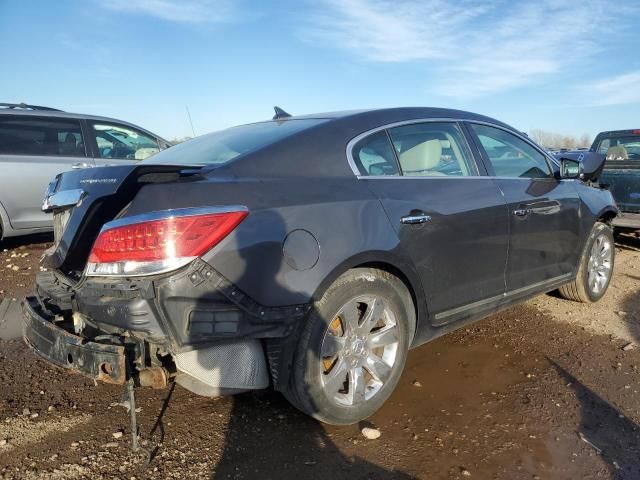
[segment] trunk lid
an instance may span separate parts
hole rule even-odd
[[[69,171],[57,176],[47,190],[42,210],[54,213],[54,245],[45,254],[42,262],[45,267],[60,270],[72,277],[79,277],[85,266],[91,248],[102,226],[122,213],[134,197],[142,185],[149,183],[163,183],[184,181],[199,173],[200,168],[189,166],[135,164],[103,167]]]

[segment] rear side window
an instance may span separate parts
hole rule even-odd
[[[158,140],[151,136],[131,128],[123,125],[102,123],[94,123],[92,126],[96,141],[100,158],[113,159],[143,160],[154,155],[160,151]]]
[[[325,119],[289,119],[291,120],[273,121],[244,125],[200,136],[164,150],[146,161],[150,163],[172,164],[221,165],[228,162],[241,155],[252,152],[309,128],[320,124],[326,121]]]
[[[612,135],[601,139],[598,145],[597,152],[606,155],[606,161],[636,161],[640,160],[640,135]]]
[[[477,175],[476,166],[463,135],[456,124],[451,122],[427,122],[396,127],[389,130],[390,135],[404,176],[414,176],[439,177],[446,176],[468,176]]]
[[[478,137],[494,170],[496,176],[514,178],[551,178],[551,171],[544,155],[528,143],[514,135],[501,129],[472,123],[471,126]]]
[[[85,145],[79,121],[64,119],[53,119],[13,116],[0,117],[0,154],[61,156],[72,157],[85,157]]]
[[[396,159],[386,131],[381,131],[367,137],[359,142],[352,150],[352,156],[361,174],[365,176],[399,175]]]

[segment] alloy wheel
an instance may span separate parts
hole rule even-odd
[[[381,298],[373,296],[361,296],[350,301],[344,305],[333,319],[325,333],[321,347],[322,377],[322,385],[328,397],[338,404],[350,406],[360,404],[369,400],[380,391],[391,376],[392,369],[398,357],[399,335],[399,328],[394,314]]]
[[[596,237],[593,243],[588,264],[588,285],[593,294],[598,294],[607,286],[612,271],[613,249],[612,245],[609,239],[606,235],[602,234]]]

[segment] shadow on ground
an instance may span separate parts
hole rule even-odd
[[[616,246],[621,249],[625,250],[634,251],[640,251],[640,234],[626,233],[624,234],[616,234],[615,238]]]
[[[228,426],[221,460],[211,479],[246,478],[313,479],[390,479],[410,479],[415,477],[396,471],[391,471],[360,458],[345,456],[335,444],[319,422],[294,410],[280,395],[271,393],[243,394],[234,398],[234,405]],[[263,420],[267,410],[267,422]]]
[[[611,479],[618,480],[640,479],[640,428],[632,421],[625,417],[622,413],[575,377],[567,370],[552,360],[548,359],[558,373],[573,389],[580,404],[580,411],[581,419],[578,428],[578,433],[584,441],[588,441],[594,449],[599,449],[599,453],[610,471]]]
[[[15,237],[11,237],[0,240],[0,249],[13,249],[29,245],[43,243],[48,243],[53,242],[53,233],[39,233],[37,234],[33,234]]]

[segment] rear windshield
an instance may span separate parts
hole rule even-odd
[[[282,121],[272,121],[239,126],[197,137],[167,149],[145,160],[144,163],[165,164],[221,165],[230,161],[239,156],[264,147],[296,133],[326,121],[326,119],[293,119]]]
[[[601,138],[598,147],[597,152],[606,155],[607,162],[608,161],[640,160],[640,135],[613,135]]]

